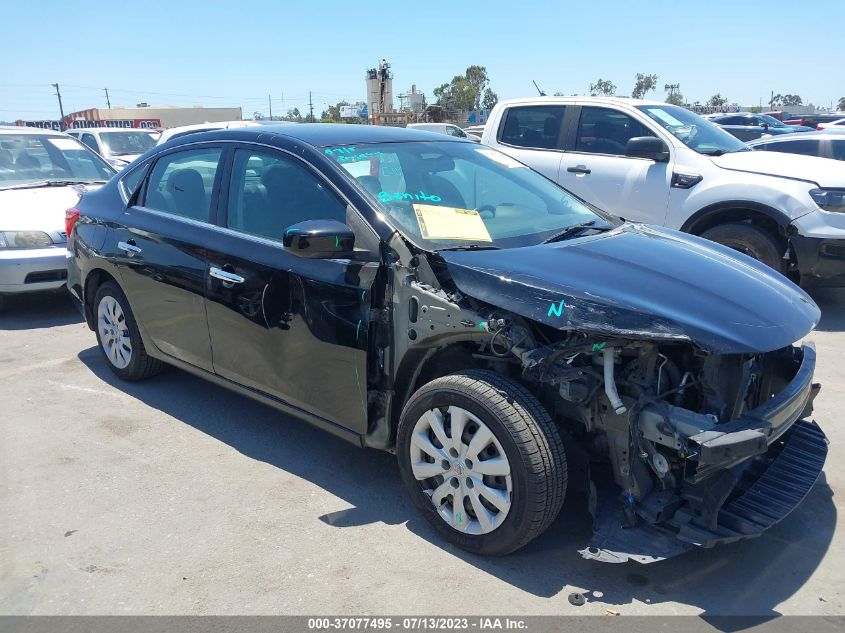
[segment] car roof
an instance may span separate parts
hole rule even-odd
[[[812,138],[824,140],[838,139],[837,140],[845,139],[845,130],[839,131],[835,131],[821,130],[823,131],[800,132],[774,136],[770,136],[747,142],[749,146],[759,145],[774,142],[779,142],[800,139],[805,139]]]
[[[501,105],[511,105],[516,104],[535,105],[547,103],[552,104],[558,103],[563,104],[573,103],[583,101],[612,104],[624,104],[630,106],[661,106],[672,105],[663,101],[636,99],[629,97],[610,97],[588,96],[541,96],[537,97],[528,97],[505,100],[498,103]]]
[[[62,135],[64,133],[56,130],[22,126],[0,126],[0,134],[22,134],[20,133],[38,135]]]
[[[399,142],[428,141],[447,142],[472,142],[463,139],[417,129],[357,124],[332,124],[314,123],[282,126],[269,125],[216,130],[202,133],[204,140],[235,137],[241,140],[251,140],[265,134],[289,138],[314,147]],[[196,137],[192,135],[188,137],[179,137],[188,140]]]

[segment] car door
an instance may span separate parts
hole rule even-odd
[[[224,179],[219,231],[208,241],[207,313],[216,374],[279,399],[297,408],[362,434],[367,428],[366,378],[370,290],[378,264],[337,259],[304,259],[287,251],[281,242],[286,229],[301,221],[319,219],[347,220],[348,207],[330,184],[297,156],[264,147],[244,145],[235,148]]]
[[[663,137],[646,124],[620,109],[604,106],[580,106],[577,122],[567,140],[567,151],[562,154],[559,182],[567,189],[598,207],[630,220],[662,224],[666,216],[672,173],[672,147],[670,143],[670,162],[658,162],[648,159],[625,156],[626,143],[631,138],[645,136]]]
[[[496,141],[499,148],[554,181],[559,181],[562,144],[562,133],[568,105],[518,105],[509,107],[503,115]]]
[[[124,289],[136,318],[149,340],[164,353],[207,371],[213,370],[205,306],[206,244],[211,230],[210,219],[215,209],[223,150],[221,146],[204,144],[165,153],[157,159],[139,192],[132,197],[119,226],[114,227],[115,261],[118,265]]]

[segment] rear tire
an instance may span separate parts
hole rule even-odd
[[[567,467],[562,440],[548,413],[536,398],[520,384],[491,371],[470,370],[432,380],[414,393],[405,406],[400,419],[397,441],[398,459],[403,482],[416,508],[442,537],[458,547],[477,554],[502,555],[515,551],[542,533],[556,518],[562,506],[567,482]],[[460,431],[457,441],[452,436],[454,428]]]
[[[112,371],[123,380],[134,381],[148,378],[160,372],[164,366],[160,361],[149,356],[146,351],[137,325],[125,294],[112,280],[102,284],[97,290],[94,301],[93,310],[95,318],[95,331],[100,350]]]
[[[743,253],[763,263],[777,271],[782,272],[782,256],[783,250],[776,240],[769,231],[752,224],[742,223],[734,223],[718,225],[702,233],[701,237],[718,243]]]

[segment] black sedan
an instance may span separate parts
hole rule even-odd
[[[733,250],[675,231],[628,223],[588,205],[522,164],[488,147],[427,132],[365,126],[317,125],[233,129],[194,134],[157,146],[68,212],[69,283],[110,369],[123,380],[143,380],[170,364],[283,410],[362,446],[396,452],[402,477],[414,505],[443,537],[467,550],[487,554],[511,553],[544,531],[558,515],[567,491],[578,493],[597,514],[597,538],[581,555],[600,560],[649,562],[698,547],[758,536],[798,506],[822,470],[827,450],[824,434],[811,419],[815,350],[795,343],[816,326],[820,311],[806,293],[767,267]]]

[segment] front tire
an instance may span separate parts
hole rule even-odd
[[[567,479],[566,461],[562,440],[548,413],[534,396],[518,383],[491,371],[470,370],[436,379],[422,387],[410,398],[401,415],[397,439],[399,465],[404,484],[416,508],[444,539],[463,549],[477,554],[502,555],[515,551],[542,533],[558,515],[564,499]]]
[[[123,380],[134,381],[145,379],[159,373],[162,368],[162,362],[149,356],[146,351],[135,319],[125,295],[115,282],[108,281],[98,288],[94,301],[94,309],[96,317],[95,331],[100,350],[112,371]]]
[[[741,252],[763,263],[777,271],[782,273],[782,262],[781,257],[783,250],[770,232],[756,225],[744,223],[734,223],[718,225],[702,233],[701,237],[705,238]]]

